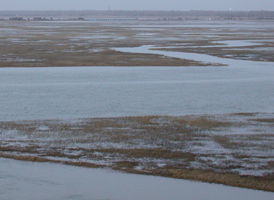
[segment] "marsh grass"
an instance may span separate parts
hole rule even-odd
[[[160,168],[156,168],[146,169],[146,171],[142,171],[133,169],[140,164],[138,162],[124,161],[114,162],[113,169],[123,171],[129,173],[142,174],[169,177],[180,179],[195,180],[211,183],[214,183],[227,185],[237,187],[247,188],[274,192],[274,175],[270,175],[257,177],[253,176],[240,176],[236,174],[228,173],[217,173],[211,170],[193,169],[182,169],[177,167],[171,166],[167,166]],[[0,152],[0,157],[16,159],[16,160],[36,162],[47,162],[60,163],[75,166],[82,167],[99,168],[104,167],[103,165],[93,164],[94,163],[68,161],[54,160],[49,159],[31,156],[18,156],[2,154]]]
[[[265,118],[261,119],[250,119],[250,121],[262,122],[269,123],[273,123],[274,125],[274,118]]]
[[[24,28],[24,35],[15,34],[9,35],[2,35],[2,40],[4,41],[0,47],[0,53],[5,56],[0,56],[0,67],[40,67],[63,66],[207,66],[210,64],[206,64],[196,61],[167,57],[163,58],[161,55],[151,54],[140,54],[117,52],[119,51],[111,50],[116,47],[136,47],[147,43],[147,41],[133,40],[132,36],[136,34],[134,31],[120,27],[116,27],[99,24],[90,24],[76,29],[72,28],[67,24],[62,24],[62,28],[55,29],[51,31],[37,28],[34,33],[32,28],[22,24],[17,27],[12,27],[15,33],[22,28]],[[117,41],[117,38],[122,37],[123,39]]]
[[[264,61],[273,62],[274,60],[272,54],[274,53],[271,51],[256,51],[256,48],[274,47],[273,43],[270,43],[269,45],[265,43],[259,44],[255,46],[248,46],[248,48],[236,47],[221,47],[215,46],[218,44],[212,43],[208,43],[214,41],[202,40],[204,39],[199,39],[197,40],[189,40],[188,42],[194,46],[196,46],[197,47],[193,48],[189,45],[179,45],[175,47],[163,48],[157,48],[157,50],[171,51],[178,52],[187,52],[205,54],[222,58],[229,58],[243,60]],[[221,34],[219,35],[226,36],[228,40],[247,40],[247,38],[242,38],[238,35],[234,33],[234,37],[232,38],[231,39],[229,35]],[[221,40],[217,38],[217,42],[221,42]],[[271,35],[270,33],[271,37],[273,37],[272,33]],[[251,34],[252,35],[255,33]]]
[[[22,160],[43,162],[47,161],[58,162],[71,165],[89,167],[107,167],[132,173],[148,174],[190,179],[212,182],[271,191],[269,184],[273,183],[271,172],[273,172],[273,163],[272,154],[274,137],[272,133],[265,133],[265,129],[269,123],[262,127],[262,121],[250,121],[250,115],[242,115],[241,126],[234,120],[229,120],[233,115],[222,116],[206,115],[174,116],[159,116],[135,116],[108,118],[79,119],[75,122],[55,120],[47,120],[8,122],[0,122],[0,156]],[[236,174],[242,170],[260,170],[268,171],[264,179],[258,179],[258,184],[265,182],[267,186],[252,186],[248,183],[249,177],[242,184],[243,176]],[[228,134],[231,127],[235,132],[235,127],[240,129],[250,125],[257,129],[255,133],[249,134]],[[210,144],[219,144],[211,150]],[[220,179],[225,173],[228,178]],[[256,120],[256,113],[251,117]],[[262,129],[262,133],[257,131]],[[271,177],[266,181],[266,177]],[[241,117],[237,114],[236,118]]]
[[[240,176],[235,174],[229,173],[217,173],[213,171],[209,170],[187,169],[178,169],[171,167],[168,166],[163,169],[155,170],[154,173],[158,175],[176,178],[186,179],[193,180],[200,180],[205,182],[214,183],[218,183],[232,186],[248,188],[261,190],[270,191],[274,192],[274,179],[273,175],[271,176],[253,177],[255,176]]]
[[[139,165],[139,164],[138,162],[124,161],[118,161],[120,162],[115,162],[114,164],[114,168],[125,169],[131,169]]]
[[[11,22],[6,21],[1,24],[1,28],[6,28],[11,31],[2,32],[0,37],[1,41],[0,50],[0,67],[40,67],[63,66],[216,66],[220,66],[223,64],[196,62],[198,61],[174,58],[153,54],[146,54],[122,53],[112,49],[119,47],[136,47],[144,45],[153,45],[157,46],[157,50],[161,50],[161,47],[173,47],[164,50],[180,52],[187,52],[207,54],[220,57],[225,57],[230,54],[234,59],[245,59],[252,60],[273,61],[273,51],[259,51],[252,47],[243,49],[242,47],[235,48],[217,47],[213,42],[220,42],[220,36],[224,40],[254,40],[254,33],[257,37],[265,38],[267,33],[268,41],[273,37],[272,32],[267,30],[249,30],[250,35],[242,34],[242,32],[228,29],[223,29],[216,33],[213,29],[204,27],[184,27],[173,29],[163,27],[160,29],[151,27],[150,30],[144,30],[132,29],[131,23],[114,24],[112,23],[81,23],[81,26],[75,22],[67,23],[59,23],[60,27],[56,27],[55,23],[48,22],[49,28],[41,26],[41,22],[23,23],[18,23],[16,26]],[[262,44],[255,46],[262,48],[274,48],[273,42],[262,42]],[[153,36],[143,37],[143,33],[153,34]],[[185,34],[186,39],[182,40],[182,30]],[[139,25],[147,25],[147,22],[140,22]],[[156,21],[151,23],[157,26],[159,22]],[[208,33],[211,37],[206,37]],[[212,37],[213,34],[217,36]]]
[[[216,143],[218,143],[224,147],[224,148],[231,147],[231,142],[229,138],[228,137],[228,136],[219,135],[215,135],[214,134],[213,139]]]
[[[255,113],[234,113],[233,115],[246,116],[255,116],[257,114]]]

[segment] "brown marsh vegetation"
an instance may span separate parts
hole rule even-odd
[[[232,115],[174,116],[147,116],[81,119],[67,121],[53,120],[6,122],[0,122],[0,156],[22,160],[44,162],[57,162],[72,165],[87,167],[106,167],[127,172],[196,180],[270,191],[274,191],[274,148],[274,119],[273,114],[247,113],[237,113]],[[204,22],[193,26],[184,21],[178,22],[108,22],[102,23],[92,22],[12,22],[2,21],[1,25],[0,46],[0,67],[39,67],[62,66],[206,66],[214,64],[161,56],[154,54],[140,54],[119,52],[112,49],[119,47],[135,47],[143,45],[153,45],[160,49],[182,52],[189,52],[207,54],[216,56],[250,60],[273,61],[274,39],[272,28],[248,30],[244,28],[229,28],[221,26],[217,28],[202,26]],[[218,47],[218,41],[235,40],[253,40],[257,39],[258,44],[246,47]],[[218,26],[224,22],[217,22]]]
[[[187,116],[147,116],[104,118],[80,119],[68,121],[48,120],[34,121],[0,122],[0,156],[3,157],[29,161],[48,162],[57,162],[72,165],[87,167],[106,167],[127,172],[196,180],[270,191],[274,191],[273,168],[274,170],[273,149],[274,136],[273,129],[273,115],[256,113],[246,114]]]
[[[82,22],[48,21],[44,22],[38,21],[24,21],[20,22],[12,21],[1,21],[0,48],[0,67],[39,67],[62,66],[203,66],[216,65],[216,63],[207,63],[191,60],[181,59],[154,54],[142,54],[118,52],[112,49],[119,47],[135,47],[143,45],[153,45],[160,50],[163,46],[167,50],[171,51],[207,54],[214,56],[248,60],[269,61],[273,61],[274,42],[272,42],[274,37],[273,32],[268,28],[255,29],[237,28],[227,28],[225,22],[215,22],[221,26],[217,29],[208,26],[204,26],[205,21],[201,21],[198,24],[184,21],[171,22],[155,21],[115,22],[96,22],[80,21]],[[256,40],[257,44],[245,47],[241,46],[237,47],[221,46],[217,46],[228,40],[239,41],[251,41]],[[212,21],[212,27],[217,26]]]

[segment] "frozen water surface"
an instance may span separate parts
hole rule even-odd
[[[0,158],[0,198],[4,200],[22,200],[26,199],[30,200],[39,199],[43,200],[48,199],[58,199],[62,200],[69,199],[74,200],[78,199],[85,200],[139,200],[165,200],[169,199],[176,200],[208,200],[217,199],[230,200],[234,199],[241,200],[255,200],[259,199],[270,200],[274,199],[274,193],[244,189],[219,185],[167,178],[139,175],[126,174],[100,169],[83,168],[47,163],[35,163],[18,161]]]

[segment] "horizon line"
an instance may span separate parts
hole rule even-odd
[[[44,11],[109,11],[107,12],[112,11],[154,11],[169,12],[173,11],[174,12],[181,12],[198,11],[217,11],[222,12],[226,11],[231,12],[257,12],[261,11],[270,12],[274,12],[274,10],[228,10],[230,9],[226,10],[151,10],[153,9],[149,10],[131,10],[115,9],[105,10],[107,9],[102,9],[94,10],[90,9],[84,10],[86,9],[82,9],[70,10],[72,9],[60,10],[28,10],[22,9],[24,10],[0,10],[0,12],[9,12],[26,11],[30,12]]]

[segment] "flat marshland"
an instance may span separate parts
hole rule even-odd
[[[194,180],[262,190],[274,192],[274,118],[272,102],[273,96],[273,79],[274,27],[272,21],[169,21],[96,22],[90,21],[5,21],[0,21],[0,67],[2,67],[0,83],[1,102],[0,111],[0,157],[42,162],[53,162],[86,167],[105,167],[126,172]],[[64,68],[60,70],[49,68],[40,71],[32,68],[47,67],[66,67],[76,67],[72,69]],[[184,70],[175,69],[171,72],[169,66],[186,66]],[[96,66],[92,71],[78,66]],[[175,53],[185,53],[191,57],[176,56]],[[149,47],[143,52],[134,52],[138,47],[141,51],[143,47]],[[124,73],[126,66],[136,67]],[[146,71],[144,66],[155,67]],[[199,60],[199,56],[206,56],[205,60]],[[116,66],[115,70],[108,66]]]
[[[119,22],[99,22],[85,21],[81,22],[65,21],[25,21],[21,22],[11,21],[1,21],[0,50],[0,67],[39,67],[62,66],[205,66],[216,65],[216,63],[210,62],[200,62],[193,59],[180,59],[172,57],[166,57],[157,54],[133,53],[121,52],[114,50],[114,48],[129,47],[136,47],[144,45],[154,45],[160,50],[206,54],[219,57],[231,58],[243,60],[264,61],[273,61],[274,42],[273,29],[270,25],[272,22],[242,21],[235,22],[211,21],[191,21],[173,22],[153,21]]]
[[[45,161],[58,162],[72,165],[90,167],[106,167],[127,172],[197,180],[213,183],[220,183],[234,186],[273,191],[273,173],[274,159],[273,148],[274,136],[273,132],[274,122],[273,114],[240,113],[227,115],[193,115],[180,117],[164,116],[147,116],[104,118],[81,119],[69,121],[51,120],[4,122],[0,122],[1,139],[0,148],[2,157],[23,160],[45,162]]]

